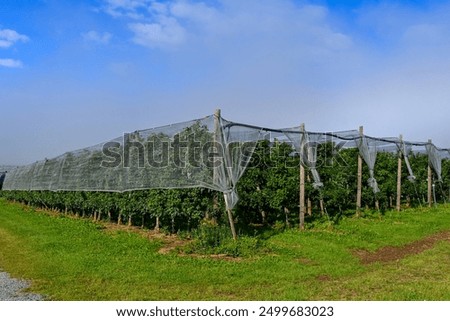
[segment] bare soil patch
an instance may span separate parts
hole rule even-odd
[[[333,279],[330,276],[326,275],[320,275],[316,277],[316,280],[324,282],[330,281]]]
[[[205,258],[219,260],[223,261],[236,262],[241,262],[242,260],[242,258],[240,257],[236,257],[230,256],[226,254],[210,254],[206,255],[193,253],[190,254],[182,253],[177,254],[182,257],[201,258],[201,259]]]
[[[381,248],[375,252],[371,252],[364,250],[358,250],[354,251],[354,255],[360,259],[361,263],[365,265],[370,264],[377,262],[390,262],[399,260],[405,258],[406,256],[418,254],[426,250],[433,248],[437,242],[442,241],[450,241],[450,231],[445,231],[432,235],[420,240],[401,246],[389,246]]]
[[[167,234],[157,231],[153,230],[149,230],[134,226],[124,225],[120,225],[113,223],[108,223],[102,222],[100,223],[108,232],[123,231],[139,234],[146,238],[150,240],[156,240],[161,242],[163,246],[159,249],[158,253],[163,254],[168,254],[173,251],[180,247],[187,245],[191,240],[184,239],[180,239],[177,235],[171,235]]]

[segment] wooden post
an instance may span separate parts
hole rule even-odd
[[[308,196],[306,204],[307,211],[307,215],[309,216],[312,216],[312,202],[310,198]]]
[[[229,221],[231,232],[234,240],[236,240],[237,236],[235,228],[233,215],[232,211],[229,207],[228,209],[227,194],[223,193],[227,209],[226,209]],[[215,111],[214,117],[215,123],[215,135],[216,139],[222,136],[222,129],[220,125],[221,112],[220,108]],[[218,176],[217,169],[214,169],[213,174],[213,179],[217,180]],[[223,144],[224,143],[221,138],[218,142]],[[220,147],[223,148],[225,153],[226,152],[225,148],[227,147],[225,146]],[[224,161],[226,157],[227,159],[227,155],[224,155]],[[226,164],[222,165],[226,167]]]
[[[232,211],[231,209],[227,209],[227,211],[230,227],[233,239],[236,240],[237,240],[237,234],[235,229],[234,220],[233,216]],[[224,193],[224,197],[226,198],[226,196]]]
[[[356,213],[357,217],[359,217],[361,213],[361,208],[362,188],[362,158],[360,154],[358,152],[358,156],[357,183],[357,190],[356,209]],[[360,137],[363,137],[363,126],[359,126],[359,131]]]
[[[403,150],[399,152],[398,159],[398,163],[397,182],[397,192],[396,207],[397,211],[400,211],[401,209],[401,187],[402,167],[402,158],[404,150]],[[401,135],[399,136],[400,142],[400,146],[403,146],[403,136]]]
[[[428,203],[429,207],[432,207],[433,202],[432,193],[432,170],[429,161],[428,162]],[[432,142],[431,138],[428,142],[430,145]]]
[[[299,217],[300,221],[299,228],[304,231],[305,209],[305,170],[302,161],[302,153],[305,152],[301,150],[300,153],[300,179],[299,198],[300,196],[299,203]],[[300,130],[302,133],[302,139],[303,141],[304,135],[303,137],[305,130],[305,125],[301,123]],[[303,148],[302,143],[300,145],[302,149]]]
[[[323,216],[325,213],[325,208],[323,198],[321,197],[319,201],[319,204],[321,212],[321,216]]]
[[[309,196],[307,197],[306,206],[307,214],[308,216],[312,216],[312,202],[310,197]],[[309,185],[311,182],[311,180],[310,175],[307,175],[307,181]]]
[[[214,148],[216,148],[218,140],[217,139],[220,132],[220,127],[219,129],[220,124],[221,110],[217,108],[214,114],[214,127],[215,133],[213,139],[213,144]],[[218,203],[218,197],[217,193],[214,193],[213,198],[213,211],[216,212],[219,206]],[[213,173],[213,184],[217,184],[218,178],[217,168],[214,164]],[[205,215],[205,219],[208,220],[210,219],[210,213],[207,211]]]

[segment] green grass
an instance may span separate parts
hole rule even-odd
[[[432,249],[390,263],[362,265],[352,253],[355,249],[375,250],[388,245],[403,245],[450,228],[450,208],[424,209],[408,210],[401,213],[389,212],[383,216],[371,215],[361,218],[344,218],[335,226],[320,225],[301,233],[295,230],[290,230],[267,237],[264,243],[268,249],[236,260],[227,260],[205,257],[181,256],[175,253],[166,255],[157,253],[163,243],[132,232],[106,230],[100,225],[89,221],[61,216],[53,216],[14,204],[10,204],[0,198],[0,268],[10,272],[13,276],[32,280],[31,291],[43,294],[53,300],[450,300],[450,242],[444,241],[438,242]]]

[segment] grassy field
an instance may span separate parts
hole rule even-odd
[[[12,204],[0,199],[0,269],[7,271],[13,276],[32,280],[31,291],[43,294],[50,300],[450,300],[450,208],[443,206],[438,208],[407,210],[401,213],[389,212],[381,216],[372,214],[362,218],[344,218],[335,226],[324,225],[312,227],[301,233],[296,230],[289,230],[265,237],[264,245],[268,250],[238,259],[219,257],[180,255],[175,251],[165,254],[158,253],[166,240],[147,237],[142,233],[106,228],[101,224],[69,217],[57,216]],[[364,264],[363,258],[370,255],[375,258],[370,264]],[[391,257],[383,257],[384,253],[390,253]]]

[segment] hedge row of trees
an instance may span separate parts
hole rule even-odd
[[[227,224],[222,193],[199,188],[194,189],[145,190],[122,193],[92,192],[6,191],[1,191],[2,197],[32,206],[99,220],[106,220],[120,224],[136,225],[157,230],[161,228],[172,233],[189,230],[197,227],[204,218],[223,224]],[[284,143],[271,143],[262,140],[257,146],[250,165],[238,184],[238,192],[240,200],[234,212],[237,225],[243,228],[250,225],[272,225],[278,222],[291,226],[298,224],[299,200],[299,157],[295,155],[291,146]],[[336,153],[330,144],[319,145],[317,167],[324,185],[320,190],[314,189],[310,177],[307,181],[306,187],[308,212],[310,219],[325,215],[331,218],[343,214],[354,213],[356,205],[357,159],[358,153],[357,149],[346,149]],[[374,208],[376,200],[381,211],[395,207],[397,179],[397,155],[389,153],[378,153],[375,174],[381,191],[376,194],[365,183],[369,177],[368,169],[363,165],[363,188],[362,199],[363,207]],[[407,179],[408,173],[404,165],[402,176],[402,203],[404,207],[423,205],[426,201],[427,189],[427,172],[428,160],[426,155],[410,155],[410,162],[416,178],[416,182],[411,182]],[[443,160],[442,169],[443,182],[435,183],[437,201],[443,202],[448,199],[450,190],[450,162]]]
[[[236,211],[237,218],[247,223],[265,223],[272,224],[277,221],[283,221],[287,224],[298,224],[299,200],[299,157],[292,157],[292,150],[290,146],[285,144],[279,144],[272,146],[267,142],[262,142],[258,146],[250,167],[239,183],[238,189],[241,200]],[[324,186],[317,190],[312,187],[312,176],[308,177],[306,187],[308,213],[312,218],[322,215],[335,216],[355,213],[356,203],[358,149],[346,149],[336,152],[331,144],[319,145],[318,152],[317,168]],[[364,208],[373,209],[377,202],[381,212],[395,207],[395,203],[397,191],[397,177],[398,155],[381,151],[377,156],[375,168],[375,174],[380,190],[376,195],[366,182],[369,178],[369,171],[367,166],[363,165],[363,179],[362,204]],[[409,174],[405,165],[402,166],[402,206],[406,207],[423,206],[427,200],[427,179],[428,159],[427,155],[419,154],[410,154],[409,159],[416,179],[413,183],[408,178]],[[442,163],[442,182],[435,182],[436,198],[438,202],[446,202],[450,195],[450,162],[445,159]]]

